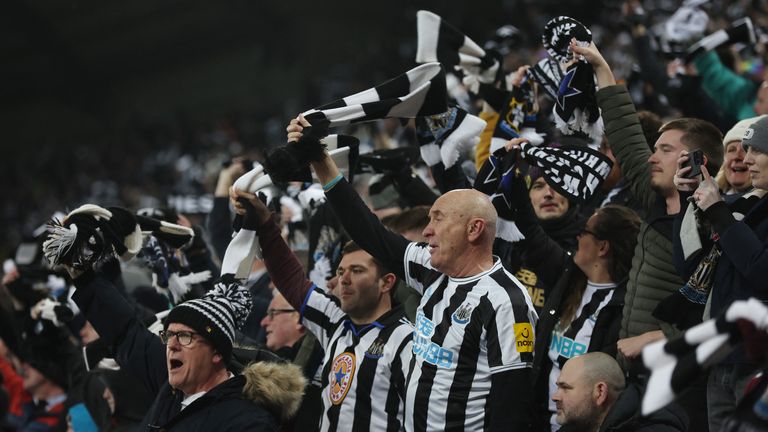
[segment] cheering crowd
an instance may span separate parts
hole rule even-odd
[[[285,119],[285,140],[254,159],[233,153],[218,174],[212,207],[201,224],[170,207],[132,209],[96,202],[74,203],[75,210],[57,213],[24,238],[4,265],[0,299],[0,428],[4,431],[477,431],[768,431],[768,296],[768,110],[768,84],[744,66],[768,63],[768,5],[687,0],[671,13],[658,14],[633,0],[622,5],[621,20],[635,52],[633,68],[613,66],[599,48],[612,42],[569,16],[552,17],[536,36],[505,25],[484,45],[432,11],[418,10],[416,66],[398,76]],[[725,21],[721,12],[736,8],[737,20]],[[376,136],[365,135],[369,124],[378,124]]]

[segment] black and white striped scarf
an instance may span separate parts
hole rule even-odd
[[[585,146],[539,147],[524,143],[520,150],[522,157],[529,165],[538,167],[547,183],[568,199],[578,202],[588,201],[610,172],[612,163],[608,158],[597,151]],[[473,187],[489,195],[499,216],[497,227],[497,236],[509,242],[515,242],[524,238],[514,223],[514,215],[518,206],[515,202],[520,199],[528,199],[526,190],[513,187],[516,183],[513,178],[520,175],[517,171],[516,155],[501,147],[494,152],[480,169]]]
[[[524,187],[520,190],[514,190],[512,179],[518,175],[515,156],[502,147],[490,155],[479,171],[474,184],[474,188],[488,195],[498,214],[496,237],[512,243],[525,239],[524,235],[520,232],[514,221],[517,207],[515,199],[528,199],[527,195],[523,198],[518,196],[526,192]]]
[[[608,157],[590,147],[578,145],[566,145],[558,147],[537,147],[524,142],[521,146],[522,157],[532,166],[536,166],[540,168],[547,183],[563,196],[577,202],[585,202],[590,199],[610,173],[613,163]]]
[[[529,70],[534,79],[542,85],[546,91],[556,102],[553,114],[556,126],[564,135],[572,135],[576,133],[583,133],[594,139],[600,139],[603,134],[603,125],[596,99],[596,87],[593,67],[583,59],[578,59],[563,72],[560,66],[572,59],[569,43],[574,37],[581,46],[588,46],[592,40],[591,32],[577,20],[564,16],[554,18],[547,23],[542,34],[542,42],[554,61],[541,61]]]
[[[48,225],[48,232],[42,248],[46,259],[53,265],[63,264],[81,270],[92,269],[94,265],[113,257],[126,261],[132,259],[141,249],[144,237],[151,235],[164,238],[168,242],[178,246],[188,243],[194,235],[194,231],[190,228],[133,214],[129,210],[119,207],[104,208],[94,204],[85,204],[70,212],[63,220],[52,219]]]
[[[547,95],[554,100],[556,100],[558,96],[559,88],[564,76],[562,69],[557,61],[550,57],[546,57],[528,69],[528,75],[544,89]]]
[[[388,118],[412,118],[439,114],[448,110],[445,73],[440,63],[430,62],[416,67],[380,85],[304,112],[303,116],[313,125],[327,121],[329,127],[333,127]]]
[[[417,37],[418,41],[416,59],[416,63],[439,62],[447,69],[458,67],[462,69],[466,75],[465,83],[473,93],[478,93],[478,87],[481,83],[492,84],[499,78],[500,64],[498,58],[490,51],[484,50],[475,42],[453,26],[434,13],[421,9],[417,14]]]
[[[461,154],[467,149],[477,144],[480,133],[486,128],[486,122],[458,107],[451,107],[447,112],[433,116],[417,118],[418,140],[422,158],[430,167],[442,162],[446,169],[451,167],[458,161]]]
[[[745,301],[737,301],[731,304],[723,314],[689,329],[681,336],[672,340],[660,340],[643,348],[642,356],[644,364],[651,372],[642,404],[642,415],[648,415],[670,403],[705,371],[725,358],[749,334],[768,331],[768,308],[762,301],[752,298]]]
[[[262,258],[257,236],[255,226],[248,226],[243,216],[237,216],[233,223],[233,236],[222,260],[221,276],[228,275],[237,280],[244,280],[249,276],[254,260]],[[328,135],[319,141],[342,172],[351,178],[356,164],[359,150],[359,140],[353,137],[344,135]],[[273,198],[270,188],[273,184],[274,171],[268,174],[262,164],[254,163],[254,168],[237,179],[232,186],[236,189],[256,194],[263,194],[265,199],[269,201]],[[272,166],[288,165],[292,167],[282,171],[278,177],[282,181],[303,181],[308,182],[313,180],[309,168],[305,165],[297,169],[289,163],[271,160]],[[274,153],[268,157],[268,161],[275,157]]]

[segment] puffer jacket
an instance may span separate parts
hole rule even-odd
[[[117,363],[136,378],[136,385],[144,385],[155,398],[142,423],[141,431],[277,431],[281,422],[293,415],[299,406],[306,382],[299,367],[291,364],[258,362],[249,365],[239,374],[234,376],[215,387],[181,411],[181,402],[184,397],[183,393],[172,388],[168,383],[165,348],[158,337],[150,332],[138,322],[127,302],[107,280],[93,272],[87,272],[75,280],[76,289],[73,299],[95,329],[108,345],[113,347]]]
[[[672,325],[659,320],[651,315],[658,302],[679,289],[684,283],[677,273],[673,263],[673,216],[668,216],[664,199],[651,188],[649,158],[651,153],[647,144],[629,93],[624,85],[612,85],[599,90],[597,94],[598,103],[601,109],[608,140],[635,197],[644,207],[646,215],[641,226],[628,280],[620,338],[633,337],[653,330],[662,330],[667,338],[673,337],[681,333]]]

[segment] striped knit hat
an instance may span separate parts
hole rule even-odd
[[[223,357],[227,364],[231,360],[233,342],[235,337],[235,330],[241,327],[251,308],[252,302],[249,290],[236,282],[226,283],[221,281],[201,299],[190,300],[180,304],[172,309],[166,318],[164,326],[166,330],[170,323],[179,323],[188,326],[207,339]]]

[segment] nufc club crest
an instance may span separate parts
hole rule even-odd
[[[366,358],[374,359],[378,359],[382,357],[384,352],[384,348],[385,344],[383,340],[378,337],[370,346],[365,353]]]
[[[333,405],[339,405],[344,399],[351,386],[354,375],[356,365],[354,353],[344,352],[336,357],[332,363],[330,384],[329,391],[329,396]]]
[[[465,302],[458,308],[456,310],[452,315],[452,320],[456,323],[462,325],[467,324],[469,321],[473,310],[475,306],[469,302]]]

